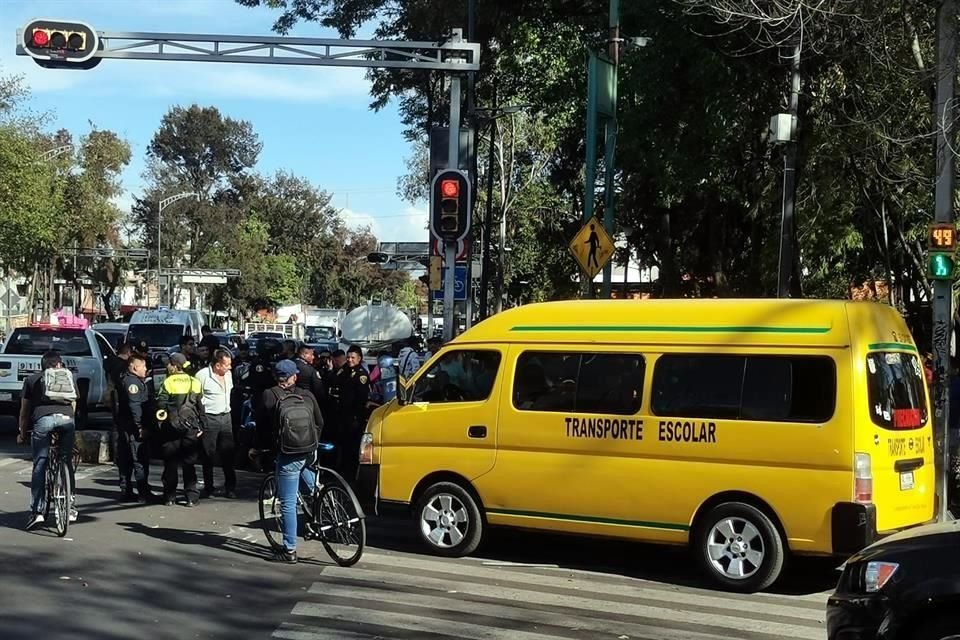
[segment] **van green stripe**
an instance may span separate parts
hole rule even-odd
[[[831,331],[831,327],[779,327],[757,326],[660,326],[626,325],[619,326],[611,325],[579,325],[557,326],[535,325],[533,326],[515,326],[510,330],[516,332],[662,332],[712,333],[743,333],[766,334],[825,334]]]
[[[656,522],[627,520],[608,518],[530,511],[498,509],[486,509],[487,513],[495,515],[505,515],[534,517],[576,522],[608,524],[678,531],[689,531],[690,527],[685,524],[666,523]]]
[[[869,350],[888,350],[895,349],[911,351],[915,353],[918,352],[917,348],[911,344],[892,342],[886,343],[877,343],[868,345]]]

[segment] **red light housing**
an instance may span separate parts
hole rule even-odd
[[[33,31],[32,38],[32,42],[34,46],[39,47],[46,47],[49,42],[49,34],[43,30],[38,29]]]
[[[443,180],[441,183],[441,193],[443,197],[453,198],[459,196],[459,182],[456,180]]]

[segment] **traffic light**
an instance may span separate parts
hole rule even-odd
[[[952,254],[940,253],[932,253],[929,257],[929,273],[931,279],[940,280],[948,280],[953,279],[955,270],[955,259]]]
[[[22,29],[22,49],[42,66],[53,68],[75,68],[86,69],[96,65],[100,59],[92,59],[96,52],[102,48],[97,32],[89,25],[81,22],[44,19],[35,19]]]
[[[957,242],[955,226],[951,223],[934,223],[928,226],[929,270],[929,278],[936,280],[950,280],[954,278],[956,263],[955,253]]]
[[[470,229],[470,208],[471,198],[469,178],[465,172],[453,169],[439,171],[433,179],[431,191],[431,229],[434,235],[448,242],[456,242],[466,237]]]

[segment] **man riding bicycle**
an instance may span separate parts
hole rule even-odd
[[[61,433],[59,448],[63,463],[69,471],[70,485],[70,501],[69,522],[75,522],[78,516],[74,506],[75,479],[72,457],[75,435],[75,411],[77,392],[73,374],[64,367],[59,351],[48,351],[41,357],[41,370],[27,378],[24,383],[20,411],[18,444],[26,444],[28,432],[32,426],[32,446],[33,468],[31,483],[31,495],[30,515],[25,530],[31,530],[45,521],[47,499],[46,492],[46,473],[53,432]]]
[[[276,551],[273,561],[293,564],[297,562],[296,548],[297,538],[297,498],[300,481],[308,490],[316,484],[315,471],[310,467],[316,459],[323,419],[316,399],[310,391],[296,388],[298,367],[292,360],[282,360],[274,364],[273,370],[277,384],[263,392],[257,423],[257,448],[250,451],[251,458],[271,449],[276,451],[275,471],[281,508],[283,533],[283,550]]]

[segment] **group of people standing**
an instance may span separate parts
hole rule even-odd
[[[363,353],[357,345],[341,351],[315,353],[311,347],[290,341],[259,345],[256,355],[241,346],[236,354],[218,345],[214,336],[205,335],[198,346],[189,336],[180,342],[180,351],[169,356],[164,380],[154,386],[145,355],[138,345],[121,345],[113,377],[115,386],[114,421],[116,426],[115,453],[122,499],[147,503],[158,501],[148,484],[151,453],[159,453],[163,461],[163,503],[174,505],[181,474],[186,507],[195,505],[201,497],[236,497],[236,467],[248,464],[257,469],[268,468],[275,454],[276,426],[269,392],[280,382],[295,377],[294,392],[317,403],[324,441],[334,444],[332,459],[326,462],[351,481],[357,475],[359,447],[369,411],[370,373],[362,364]],[[220,491],[214,486],[214,469],[218,466],[223,469],[224,485]],[[198,491],[197,463],[203,466],[203,492]]]

